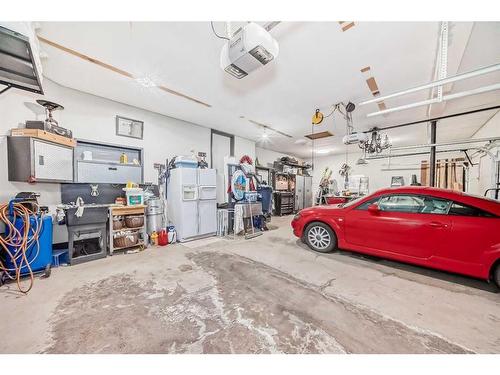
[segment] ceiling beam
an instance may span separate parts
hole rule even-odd
[[[490,110],[500,109],[500,104],[495,106],[482,108],[474,110],[458,113],[437,117],[424,119],[406,123],[396,125],[392,125],[384,127],[377,127],[378,130],[387,130],[402,127],[419,124],[423,123],[427,123],[434,120],[440,120],[454,117],[467,115]],[[373,130],[373,128],[362,132],[365,133],[371,133]]]

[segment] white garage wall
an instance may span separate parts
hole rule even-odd
[[[473,162],[479,164],[472,169],[470,181],[471,192],[476,194],[483,195],[486,189],[494,187],[494,182],[495,170],[494,163],[489,156],[483,156],[480,158],[478,157],[473,159]],[[477,138],[500,137],[500,110],[493,117],[474,134],[472,138]],[[499,157],[500,155],[500,147],[492,149],[492,153]]]
[[[362,156],[362,152],[351,150],[348,156],[348,163],[352,168],[351,175],[363,175],[369,177],[369,187],[370,193],[390,186],[392,176],[403,176],[408,185],[411,181],[412,174],[416,174],[420,183],[420,160],[426,160],[425,155],[413,157],[404,157],[390,160],[386,159],[370,160],[368,164],[364,165],[356,165],[356,161]],[[333,170],[332,178],[336,179],[340,190],[343,189],[344,179],[339,173],[339,169],[346,160],[345,154],[335,154],[337,155],[315,157],[314,162],[313,183],[313,187],[316,192],[319,185],[324,169],[328,167]],[[381,170],[389,168],[393,170],[387,171]]]
[[[235,136],[234,143],[234,155],[237,161],[238,160],[244,155],[247,155],[251,157],[253,161],[255,161],[256,153],[255,141],[247,140],[247,139]]]
[[[6,135],[10,134],[10,129],[19,127],[27,120],[43,120],[45,116],[43,109],[35,103],[35,99],[42,98],[59,103],[66,108],[62,111],[55,112],[54,116],[61,126],[71,129],[75,138],[142,147],[144,151],[144,167],[145,181],[156,183],[157,173],[152,164],[158,162],[164,163],[166,159],[176,155],[189,154],[191,150],[207,152],[207,160],[210,160],[210,129],[191,123],[158,114],[85,93],[64,87],[45,78],[44,83],[45,96],[42,96],[14,89],[0,95],[0,202],[5,202],[20,191],[35,191],[41,194],[39,201],[42,205],[47,205],[52,210],[60,201],[60,185],[55,183],[39,183],[32,185],[26,183],[8,182],[7,157],[7,142]],[[115,136],[115,115],[117,115],[144,121],[144,140]],[[235,154],[247,154],[255,158],[255,143],[239,137],[235,137]]]
[[[133,107],[63,87],[45,78],[44,87],[45,99],[57,102],[64,106],[65,110],[54,112],[54,116],[61,126],[71,129],[75,138],[111,143],[135,146],[144,148],[145,162],[144,167],[145,181],[156,182],[157,174],[153,167],[154,162],[165,162],[165,159],[180,154],[189,154],[191,149],[207,152],[210,159],[210,129],[186,122]],[[13,89],[0,96],[0,111],[1,115],[0,130],[1,139],[0,148],[0,155],[5,161],[7,153],[6,138],[12,128],[18,127],[27,120],[43,120],[45,116],[35,102],[40,96]],[[8,182],[6,164],[4,161],[0,175],[0,201],[4,201],[20,190],[36,190],[42,193],[40,200],[42,204],[50,205],[60,203],[59,184],[46,184],[40,183],[33,185],[22,183]],[[115,136],[115,115],[122,116],[144,121],[144,140]]]

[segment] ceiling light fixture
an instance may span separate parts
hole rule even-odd
[[[318,154],[327,154],[331,151],[327,149],[322,149],[320,150],[319,150],[314,151]]]
[[[371,133],[371,137],[364,140],[360,140],[358,144],[363,151],[365,155],[378,154],[384,150],[391,147],[392,145],[387,134],[383,136],[378,130],[377,128],[373,128]],[[360,135],[362,133],[356,133]]]
[[[135,81],[141,85],[147,88],[155,87],[157,86],[151,78],[147,77],[141,77],[139,78],[135,78]]]

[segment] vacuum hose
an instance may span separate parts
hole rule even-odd
[[[38,240],[42,225],[43,213],[39,216],[33,211],[26,207],[23,203],[28,203],[38,209],[38,206],[32,202],[12,201],[7,204],[0,204],[0,222],[5,223],[6,229],[6,235],[0,238],[0,253],[5,252],[5,260],[10,258],[13,268],[8,268],[2,261],[2,257],[0,257],[0,270],[4,273],[12,280],[16,280],[19,291],[25,294],[31,290],[34,280],[34,275],[30,265],[37,257],[40,249]],[[29,288],[23,289],[21,286],[21,269],[27,268],[30,278]],[[36,242],[37,254],[29,260],[26,254],[29,249],[35,244]],[[22,228],[18,229],[15,224],[17,219],[21,219],[23,224]],[[32,223],[32,218],[35,218]]]

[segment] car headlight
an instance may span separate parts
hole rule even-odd
[[[293,220],[299,220],[301,216],[300,213],[296,213],[298,214],[294,215]]]

